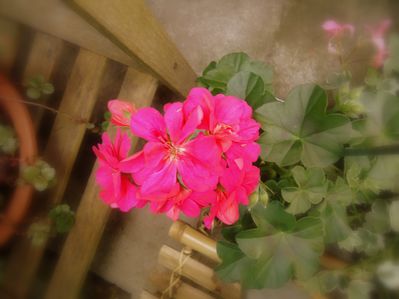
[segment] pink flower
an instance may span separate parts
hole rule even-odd
[[[211,228],[214,220],[216,218],[228,225],[234,224],[239,218],[239,204],[248,205],[249,202],[248,197],[255,189],[259,182],[260,174],[259,168],[252,166],[242,169],[233,164],[231,167],[225,169],[224,173],[220,179],[220,184],[216,190],[203,193],[196,193],[192,194],[192,198],[202,206],[210,206],[209,214],[204,219],[205,226],[209,229]]]
[[[342,54],[338,52],[337,45],[336,45],[339,40],[345,33],[349,33],[350,36],[353,36],[355,29],[353,25],[351,24],[341,24],[333,20],[328,20],[323,23],[322,27],[327,34],[329,38],[328,49],[329,52],[333,54]]]
[[[183,107],[185,114],[192,113],[193,109],[197,109],[197,107],[201,107],[204,115],[203,120],[200,125],[200,128],[207,130],[209,134],[214,136],[223,152],[227,151],[233,143],[245,144],[250,143],[258,139],[260,126],[252,117],[252,109],[244,100],[231,96],[227,96],[220,94],[213,96],[206,88],[192,88]]]
[[[130,149],[130,141],[129,137],[118,130],[113,144],[107,133],[102,134],[102,144],[99,144],[97,148],[93,146],[93,149],[98,159],[99,166],[96,173],[96,180],[100,187],[100,196],[104,202],[108,204],[113,208],[118,208],[122,211],[128,211],[134,207],[141,207],[146,204],[144,201],[140,201],[136,196],[137,190],[135,185],[131,183],[131,179],[130,175],[121,172],[121,161],[126,158]]]
[[[124,169],[131,172],[136,183],[140,185],[141,195],[146,196],[155,195],[164,196],[169,194],[179,180],[188,189],[201,192],[213,189],[217,185],[220,168],[221,153],[217,146],[215,139],[211,136],[206,136],[201,133],[195,136],[196,130],[202,119],[203,115],[202,110],[198,107],[192,110],[190,114],[184,116],[182,108],[183,103],[176,102],[164,106],[165,114],[164,118],[157,110],[150,108],[141,108],[132,118],[131,129],[134,134],[148,141],[141,154],[136,157],[125,161]]]
[[[136,109],[134,105],[128,102],[123,101],[116,99],[114,100],[110,100],[108,103],[108,108],[111,113],[111,121],[114,125],[119,126],[129,126],[131,117],[136,111]]]
[[[184,213],[187,217],[198,217],[200,213],[200,206],[191,197],[192,191],[183,187],[177,183],[176,186],[170,195],[165,199],[154,198],[151,202],[151,210],[155,213],[165,213],[170,218],[175,221],[179,218],[180,212]]]
[[[386,48],[385,36],[387,32],[391,26],[391,20],[387,19],[385,20],[384,20],[379,24],[375,27],[368,27],[368,30],[371,35],[371,38],[372,42],[377,50],[377,51],[373,59],[373,63],[374,67],[378,68],[382,66],[389,53],[387,47]]]

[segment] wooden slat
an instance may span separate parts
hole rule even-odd
[[[0,52],[1,50],[0,59],[0,69],[8,73],[14,64],[17,52],[19,33],[19,29],[16,23],[0,17]]]
[[[177,49],[166,33],[157,21],[148,8],[143,0],[113,0],[111,6],[109,0],[68,0],[67,2],[76,7],[78,12],[126,53],[133,58],[137,58],[147,66],[156,74],[170,87],[181,94],[186,95],[190,88],[194,86],[196,75],[185,59]]]
[[[33,41],[32,47],[30,51],[28,61],[24,73],[24,81],[34,76],[41,75],[47,80],[49,79],[53,71],[62,49],[63,42],[59,39],[46,34],[40,32],[36,32]]]
[[[99,18],[104,17],[111,23],[103,24],[108,26],[107,31],[117,35],[121,43],[116,44],[101,33],[88,23],[61,0],[35,0],[34,6],[30,0],[0,0],[0,14],[17,21],[100,54],[126,65],[145,71],[152,71],[155,76],[182,95],[186,95],[187,91],[194,83],[196,75],[189,66],[151,14],[142,1],[133,0],[113,1],[111,6],[109,1],[93,1],[89,4],[96,6],[95,13],[100,13]]]
[[[30,51],[27,64],[24,73],[23,77],[25,82],[31,78],[40,75],[47,81],[49,81],[61,53],[63,44],[62,40],[40,32],[36,32],[33,40],[32,47]],[[44,113],[43,109],[38,109],[32,116],[33,121],[36,127],[37,127]],[[42,99],[41,103],[44,103]]]
[[[85,124],[78,124],[64,115],[66,114],[89,119],[95,103],[106,63],[106,58],[85,50],[80,50],[67,85],[59,110],[61,112],[57,117],[53,126],[45,153],[44,158],[56,169],[57,175],[57,185],[52,189],[50,200],[52,204],[56,204],[61,201],[75,160],[77,156],[86,128]],[[43,255],[47,240],[44,240],[42,246],[34,246],[26,237],[17,247],[8,264],[5,276],[5,289],[16,298],[25,298],[28,292]]]
[[[138,299],[157,299],[160,297],[157,297],[150,293],[146,291],[142,291],[141,295],[140,293],[140,298]],[[136,298],[131,298],[134,299]]]
[[[66,5],[63,0],[36,0],[33,6],[31,0],[0,0],[0,15],[1,15],[29,26],[37,30],[44,32],[82,47],[127,65],[138,67],[138,62],[131,58],[108,39],[100,33]]]
[[[46,294],[44,298],[51,299],[55,298],[64,299],[77,298],[93,259],[107,221],[110,210],[98,197],[98,191],[95,182],[95,167],[92,171],[90,178],[80,203],[76,216],[76,222],[66,241]],[[157,81],[149,75],[139,73],[130,68],[125,77],[120,94],[126,99],[132,100],[138,107],[145,106],[150,104],[157,88]],[[135,137],[133,141],[133,146],[135,146],[137,140]]]

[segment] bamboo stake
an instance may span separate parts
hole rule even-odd
[[[155,296],[152,294],[144,290],[143,290],[140,296],[140,299],[159,299],[159,297]],[[131,298],[133,299],[133,297]]]
[[[169,236],[174,239],[198,252],[204,255],[214,261],[220,263],[221,261],[217,254],[216,247],[216,241],[206,236],[200,232],[194,229],[186,223],[179,221],[175,221],[172,225],[169,231]]]
[[[241,298],[241,292],[240,285],[236,283],[234,284],[224,284],[218,281],[214,272],[210,267],[206,266],[192,258],[188,258],[182,267],[182,276],[186,277],[195,283],[203,287],[208,290],[216,293],[220,295],[224,298],[232,299]],[[163,266],[172,271],[176,269],[180,264],[179,262],[181,253],[165,245],[161,247],[159,258],[159,263]]]
[[[174,290],[173,297],[175,299],[188,299],[186,298],[195,299],[215,299],[215,297],[184,282],[180,282]],[[170,276],[172,272],[163,268],[159,267],[152,272],[149,277],[149,281],[152,287],[161,293],[168,288],[170,280]]]

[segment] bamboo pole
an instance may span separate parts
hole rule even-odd
[[[141,294],[140,295],[140,299],[158,299],[160,298],[156,296],[144,290],[143,290]],[[131,298],[133,299],[133,297]]]
[[[183,265],[180,265],[181,253],[165,245],[161,247],[159,258],[159,264],[172,271],[181,266],[181,271],[182,275],[197,284],[212,292],[214,292],[227,299],[236,299],[241,298],[241,289],[239,283],[231,284],[224,284],[217,280],[215,273],[211,268],[189,257]]]
[[[187,283],[180,281],[173,290],[173,299],[186,299],[188,298],[193,299],[215,299],[215,297]],[[169,285],[172,272],[160,266],[152,272],[149,277],[149,282],[152,288],[148,289],[151,290],[153,288],[160,293],[167,289]]]
[[[194,229],[186,223],[179,221],[175,221],[172,225],[169,231],[169,236],[174,239],[198,252],[204,255],[214,261],[220,263],[221,261],[217,254],[216,245],[216,241],[206,236],[200,232]]]

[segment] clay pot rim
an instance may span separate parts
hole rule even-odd
[[[16,133],[19,143],[19,159],[20,163],[24,163],[31,164],[35,162],[37,157],[37,144],[34,127],[30,114],[26,106],[22,101],[23,99],[19,92],[7,78],[4,74],[0,73],[0,107],[8,116]],[[31,203],[34,190],[31,185],[24,184],[16,186],[14,191],[0,220],[0,248],[7,243],[23,220],[28,210]]]

